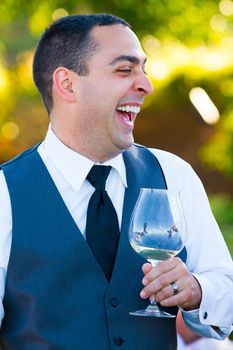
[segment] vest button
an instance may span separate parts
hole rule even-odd
[[[117,307],[119,304],[120,303],[118,299],[113,297],[113,298],[110,299],[110,303],[113,307]]]
[[[123,344],[123,340],[122,337],[116,337],[115,339],[114,337],[114,342],[116,346],[121,346]]]

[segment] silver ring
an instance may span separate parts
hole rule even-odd
[[[170,284],[172,285],[171,286],[173,290],[175,296],[179,291],[178,285],[174,282]]]

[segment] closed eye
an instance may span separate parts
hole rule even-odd
[[[118,69],[116,70],[117,74],[121,77],[126,77],[131,76],[132,72],[132,69],[128,68],[121,68],[123,69]]]
[[[128,68],[129,69],[126,68],[124,69],[118,69],[117,72],[125,73],[128,74],[126,73],[131,73],[132,71],[132,69]],[[142,70],[145,75],[147,75],[148,74],[145,69],[145,67],[143,67]]]
[[[121,72],[127,72],[125,73],[130,72],[133,70],[129,69],[119,69],[116,71]]]

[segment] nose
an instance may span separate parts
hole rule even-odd
[[[147,96],[151,94],[153,90],[153,87],[151,82],[147,75],[143,72],[141,72],[140,76],[136,76],[138,77],[135,79],[134,87],[137,92],[140,93],[141,96]]]

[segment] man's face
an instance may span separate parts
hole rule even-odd
[[[78,124],[77,126],[82,133],[82,137],[85,143],[85,147],[93,150],[99,155],[99,159],[105,159],[113,157],[132,145],[133,141],[133,134],[134,122],[142,104],[145,96],[152,92],[152,86],[149,80],[145,74],[145,63],[146,57],[136,36],[129,28],[120,24],[109,26],[99,26],[94,28],[91,34],[93,38],[99,45],[98,49],[88,61],[89,76],[78,77],[77,82],[77,94]]]

